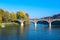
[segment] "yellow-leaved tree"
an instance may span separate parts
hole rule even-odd
[[[7,11],[5,11],[4,14],[4,21],[7,22],[10,20],[10,13]]]
[[[29,17],[29,14],[27,12],[26,14],[26,18],[29,20],[26,20],[25,25],[26,23],[28,27],[30,23]]]
[[[0,24],[2,21],[2,15],[0,13]]]
[[[12,20],[16,20],[17,18],[16,13],[14,12],[11,13],[11,18]]]
[[[4,21],[3,20],[4,10],[0,8],[0,22]]]
[[[20,19],[23,18],[27,18],[27,17],[24,11],[19,11],[21,12],[17,12],[17,16],[19,17],[16,18]]]

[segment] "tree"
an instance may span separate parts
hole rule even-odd
[[[2,21],[2,15],[0,13],[0,24]]]
[[[6,11],[5,10],[4,15],[3,19],[4,17],[4,22],[8,22],[10,19],[10,15],[8,11]]]
[[[17,18],[16,13],[14,12],[12,12],[11,17],[12,20],[16,20]]]
[[[2,22],[3,21],[4,11],[4,10],[0,8],[0,21]]]
[[[19,19],[23,18],[27,18],[27,15],[26,17],[25,12],[21,11],[19,12],[17,12],[17,18]]]
[[[29,18],[28,12],[27,14],[26,12],[26,17]]]
[[[30,24],[29,16],[26,12],[25,16],[26,14],[26,18],[29,19],[25,21],[25,24]]]
[[[3,17],[4,13],[4,10],[0,8],[0,13]]]

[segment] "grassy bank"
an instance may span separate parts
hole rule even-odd
[[[12,22],[7,22],[9,23],[0,23],[0,27],[8,27],[13,26],[11,27],[15,26],[18,26],[20,24]]]

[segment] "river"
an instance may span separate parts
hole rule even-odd
[[[30,26],[23,27],[17,26],[18,27],[13,26],[4,28],[0,28],[0,40],[60,40],[60,27],[58,28],[53,28],[49,29],[48,25],[38,24],[37,25],[39,26],[36,27],[35,28],[33,23],[31,23]],[[56,25],[56,27],[57,27],[57,26]]]

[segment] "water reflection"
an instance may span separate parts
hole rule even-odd
[[[20,34],[23,35],[23,29],[24,29],[22,25],[20,28]]]
[[[8,40],[8,32],[9,34],[8,30],[4,29],[1,29],[0,35],[0,39],[3,40]]]
[[[48,25],[46,29],[44,25],[44,27],[38,26],[33,26],[35,27],[31,26],[23,26],[25,27],[19,26],[15,26],[17,27],[13,26],[13,28],[11,25],[10,27],[0,28],[0,40],[55,40],[60,39],[60,28],[54,28],[50,29],[49,30]],[[56,25],[56,27],[57,27],[57,26]],[[60,26],[59,25],[59,27],[60,27]]]
[[[35,31],[37,28],[37,26],[34,26]]]

